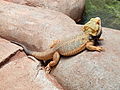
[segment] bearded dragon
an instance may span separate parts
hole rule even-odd
[[[90,21],[89,21],[84,25],[83,26],[82,33],[79,34],[75,36],[68,39],[63,40],[59,40],[53,43],[49,49],[45,51],[41,52],[33,51],[29,50],[23,45],[19,43],[15,42],[12,42],[21,46],[22,46],[26,54],[33,56],[39,60],[48,60],[52,59],[45,68],[45,69],[48,74],[51,70],[51,67],[55,66],[58,62],[60,59],[60,55],[65,56],[71,56],[76,54],[84,50],[85,49],[99,51],[105,50],[102,47],[98,46],[94,46],[95,42],[100,41],[98,40],[103,40],[101,39],[100,38],[100,37],[102,33],[101,23],[101,19],[98,17],[94,18],[91,18]]]

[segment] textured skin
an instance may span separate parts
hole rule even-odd
[[[55,66],[58,62],[60,58],[60,55],[67,56],[71,56],[76,54],[82,51],[86,48],[90,50],[102,51],[103,49],[103,48],[98,46],[94,46],[94,43],[99,40],[101,40],[98,38],[100,38],[102,30],[101,27],[101,19],[98,17],[94,18],[93,18],[83,26],[83,32],[78,34],[78,35],[75,36],[64,40],[59,41],[59,40],[54,42],[50,47],[51,48],[43,52],[39,52],[33,51],[28,50],[25,46],[19,43],[13,42],[15,43],[23,47],[23,48],[26,53],[27,54],[31,55],[40,60],[46,60],[53,59],[45,68],[47,73],[49,73],[51,69],[51,67]]]

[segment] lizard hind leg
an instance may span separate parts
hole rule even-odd
[[[60,58],[60,54],[57,52],[55,52],[53,56],[53,60],[51,61],[50,62],[45,68],[46,72],[46,73],[50,73],[51,69],[51,67],[55,66],[56,64],[57,66],[57,62],[58,63]]]

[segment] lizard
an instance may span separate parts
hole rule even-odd
[[[45,68],[46,73],[50,73],[52,67],[56,65],[59,61],[60,60],[60,56],[70,56],[75,55],[82,51],[86,49],[94,51],[99,51],[99,52],[104,50],[104,48],[99,46],[95,46],[94,43],[98,41],[103,39],[100,39],[101,33],[102,35],[101,19],[98,17],[94,17],[96,18],[91,18],[87,23],[83,25],[82,29],[82,33],[80,33],[77,35],[67,39],[63,40],[58,40],[53,43],[50,48],[42,52],[36,51],[32,51],[28,49],[22,44],[17,42],[12,42],[22,47],[26,54],[30,55],[34,57],[39,60],[43,60],[44,61],[52,59]]]

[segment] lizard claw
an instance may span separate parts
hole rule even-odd
[[[44,70],[44,67],[42,66],[38,68],[41,70]]]
[[[100,51],[104,51],[106,50],[102,47],[97,47],[96,50],[100,52]]]
[[[97,39],[100,41],[105,40],[102,38]]]
[[[49,74],[51,70],[51,68],[48,64],[45,68],[46,75],[47,74]]]

